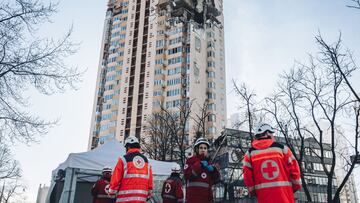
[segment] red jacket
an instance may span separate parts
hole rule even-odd
[[[114,196],[109,196],[105,190],[105,188],[109,183],[109,181],[103,179],[99,179],[93,186],[91,190],[91,193],[93,197],[93,203],[109,203],[116,197]]]
[[[251,147],[244,157],[243,165],[244,181],[245,185],[248,187],[250,194],[256,195],[259,203],[294,203],[294,191],[301,190],[301,183],[299,166],[294,156],[288,147],[276,142],[271,139],[263,139],[259,140],[254,140]]]
[[[110,183],[109,194],[116,194],[116,203],[126,202],[127,203],[142,203],[146,202],[147,198],[151,198],[151,191],[153,187],[153,183],[152,170],[146,157],[140,153],[139,149],[130,149],[125,156],[119,158],[118,162],[114,170]]]
[[[200,161],[205,160],[204,156],[195,155],[189,158],[188,158],[184,167],[184,175],[187,182],[186,199],[186,203],[212,203],[213,201],[212,188],[213,184],[219,181],[220,175],[215,166],[213,172],[209,172],[205,169],[201,167]],[[211,163],[208,164],[211,165]]]
[[[183,203],[183,197],[182,182],[180,178],[180,177],[177,176],[172,174],[164,183],[162,188],[162,192],[161,195],[163,199],[163,203]]]

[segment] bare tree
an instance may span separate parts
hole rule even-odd
[[[0,203],[4,203],[8,202],[12,200],[21,194],[21,189],[19,192],[19,188],[22,187],[19,180],[21,177],[21,170],[19,164],[13,157],[11,152],[9,148],[5,143],[1,142],[0,143]]]
[[[340,202],[340,194],[352,172],[355,166],[355,160],[350,160],[350,157],[343,157],[348,163],[344,177],[336,189],[335,193],[333,193],[335,182],[335,167],[337,163],[337,156],[342,156],[337,151],[337,138],[341,137],[350,145],[354,155],[358,156],[358,145],[359,135],[358,131],[359,113],[359,109],[353,111],[354,107],[359,105],[357,98],[352,89],[350,83],[344,79],[349,79],[352,73],[356,70],[356,66],[351,66],[354,62],[351,55],[341,52],[341,35],[335,43],[330,45],[324,42],[320,35],[316,37],[321,52],[316,57],[309,55],[309,64],[296,63],[294,68],[289,72],[283,74],[279,85],[279,92],[272,97],[267,98],[267,108],[264,109],[275,119],[281,132],[284,136],[286,141],[299,163],[304,162],[304,152],[308,150],[317,157],[317,161],[322,167],[324,172],[327,177],[327,202]],[[337,128],[343,124],[349,117],[356,127],[354,135],[342,135]],[[301,169],[302,177],[302,183],[308,202],[312,202],[305,177],[306,169]],[[314,147],[307,145],[305,141],[309,138],[314,141],[316,145],[321,150],[314,150]],[[330,157],[327,157],[324,143],[330,143]]]
[[[148,154],[150,158],[163,161],[173,161],[174,157],[174,152],[175,140],[174,135],[169,124],[169,120],[171,120],[178,115],[166,112],[166,109],[161,111],[153,114],[151,118],[148,121],[146,128],[147,136],[142,137],[142,147],[144,151]],[[173,119],[177,121],[177,118]]]
[[[145,136],[143,139],[143,148],[149,155],[158,159],[169,161],[178,161],[182,167],[183,165],[184,167],[186,155],[185,152],[189,145],[188,146],[189,127],[188,127],[190,118],[192,102],[187,100],[183,100],[178,103],[176,108],[166,108],[162,106],[158,113],[154,113],[152,118],[148,121],[147,132],[149,136]]]
[[[0,182],[1,180],[14,179],[19,178],[21,175],[21,171],[18,162],[15,160],[14,160],[11,152],[8,146],[3,143],[0,142]]]
[[[211,115],[210,111],[208,111],[208,108],[209,104],[207,100],[205,100],[201,107],[198,103],[198,111],[193,113],[193,115],[191,115],[191,119],[194,121],[196,125],[194,126],[195,134],[195,140],[206,135],[207,124],[208,120]]]
[[[176,135],[174,141],[175,141],[176,149],[175,153],[179,160],[181,166],[184,167],[185,163],[186,155],[185,151],[189,146],[189,124],[192,106],[193,101],[186,100],[182,100],[178,106],[177,108],[178,115],[177,119],[173,118],[174,119],[170,120],[171,128],[173,135]]]
[[[330,45],[325,42],[320,34],[319,35],[315,37],[317,43],[320,45],[321,53],[324,63],[328,64],[330,66],[334,66],[341,75],[351,92],[358,102],[360,102],[360,97],[354,87],[351,83],[348,78],[348,73],[356,70],[357,68],[354,58],[350,50],[346,50],[346,52],[342,54],[341,47],[341,41],[342,43],[341,32],[340,35],[337,41],[332,45]],[[359,5],[359,10],[360,8],[360,1],[356,0],[356,1]]]
[[[69,88],[76,88],[73,86],[79,82],[80,73],[76,67],[69,67],[63,62],[66,57],[75,53],[77,45],[72,42],[70,38],[72,32],[72,28],[59,40],[37,38],[36,36],[38,27],[42,24],[50,21],[50,16],[56,12],[56,4],[51,4],[45,5],[39,1],[35,0],[12,0],[12,1],[0,1],[0,127],[0,135],[10,141],[20,141],[26,143],[35,141],[38,135],[43,135],[47,133],[48,128],[55,124],[55,121],[46,121],[24,110],[29,104],[23,95],[25,91],[32,88],[38,90],[40,93],[48,95],[57,92],[62,92]]]
[[[14,202],[18,202],[18,199],[21,198],[24,193],[26,189],[18,178],[17,178],[13,180],[7,180],[0,183],[0,203],[7,203]]]
[[[353,5],[347,5],[347,7],[351,8],[360,9],[360,0],[351,0],[352,4]]]
[[[239,109],[243,111],[243,120],[242,120],[237,124],[238,126],[239,127],[245,123],[249,124],[248,125],[248,130],[251,140],[253,140],[252,130],[254,125],[254,121],[256,120],[255,112],[256,114],[256,103],[255,99],[256,95],[254,91],[255,90],[251,90],[247,87],[245,83],[242,83],[239,87],[233,79],[233,83],[234,89],[237,94],[240,98],[240,104]]]

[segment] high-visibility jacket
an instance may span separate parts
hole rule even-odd
[[[126,155],[120,157],[114,170],[110,183],[109,190],[109,194],[116,194],[116,203],[120,203],[124,202],[129,203],[144,203],[147,199],[151,197],[151,191],[153,187],[153,183],[152,170],[147,158],[141,154],[139,149],[129,149]]]
[[[112,203],[115,197],[115,195],[109,196],[105,190],[106,186],[109,184],[109,180],[99,179],[93,186],[91,190],[91,193],[93,197],[93,203]]]
[[[183,203],[183,195],[182,182],[179,176],[179,175],[172,174],[164,183],[162,189],[162,191],[161,195],[163,200],[163,203]]]
[[[214,171],[210,172],[203,168],[202,167],[200,161],[207,159],[203,156],[195,155],[186,160],[186,163],[184,167],[184,176],[187,182],[186,195],[186,203],[212,203],[213,201],[212,188],[213,184],[219,181],[220,175],[215,166]],[[208,164],[211,165],[211,163]]]
[[[301,189],[301,183],[299,166],[297,161],[291,151],[288,147],[276,142],[272,139],[260,139],[253,141],[252,146],[244,156],[243,165],[244,183],[248,188],[251,195],[256,195],[259,203],[291,203],[295,202],[294,197],[294,192]]]

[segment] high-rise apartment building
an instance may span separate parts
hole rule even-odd
[[[191,101],[199,105],[193,105],[192,112],[197,112],[204,102],[208,102],[207,109],[209,115],[206,121],[206,136],[211,138],[216,136],[225,125],[226,115],[225,70],[223,17],[223,0],[109,0],[106,14],[94,102],[89,142],[89,150],[109,140],[116,139],[122,142],[128,135],[145,136],[145,127],[148,118],[155,112],[160,111],[161,107],[176,112],[178,106],[183,102]],[[194,134],[194,121],[189,120],[187,127],[190,141]]]

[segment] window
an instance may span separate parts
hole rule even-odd
[[[215,134],[216,132],[216,128],[214,127],[209,127],[208,129],[208,133],[210,133]]]
[[[166,102],[166,108],[171,108],[178,107],[180,104],[180,100],[172,100],[174,101],[170,101]]]
[[[208,51],[207,53],[207,57],[215,57],[215,52],[213,51]]]
[[[163,64],[163,59],[162,58],[160,59],[156,59],[155,62],[156,65],[160,65]]]
[[[215,114],[210,114],[208,117],[208,121],[214,121],[212,122],[216,121],[216,117]]]
[[[182,42],[182,37],[176,37],[178,38],[170,39],[169,41],[169,45],[177,44],[178,43]]]
[[[112,121],[110,122],[109,122],[100,126],[100,132],[103,131],[104,131],[110,128],[111,127],[117,126],[116,125],[116,121]]]
[[[181,67],[175,67],[177,68],[168,69],[167,73],[168,71],[168,73],[166,74],[171,75],[177,74],[181,72]]]
[[[167,80],[167,86],[169,86],[179,84],[181,83],[181,78],[174,78],[176,79],[171,79]]]
[[[214,93],[207,93],[208,99],[215,99],[216,98],[216,94]]]
[[[162,91],[160,89],[159,91],[155,91],[153,92],[153,96],[161,96],[162,95]]]
[[[175,54],[181,52],[182,52],[182,47],[178,47],[168,50],[168,55]]]
[[[179,89],[173,89],[175,90],[171,90],[167,91],[167,94],[168,98],[170,96],[175,96],[180,94],[181,90]]]
[[[111,75],[106,77],[106,81],[111,81],[115,80],[115,75]]]
[[[214,103],[210,103],[209,105],[208,103],[207,109],[210,110],[216,110],[215,105]]]
[[[208,61],[207,63],[207,67],[215,67],[215,62],[213,61]]]
[[[108,94],[110,95],[105,95],[105,98],[104,96],[105,101],[113,99],[114,94]]]
[[[208,88],[214,88],[215,90],[215,82],[208,82]]]
[[[208,73],[207,71],[208,78],[215,78],[215,72],[211,71],[209,71]]]
[[[154,85],[162,85],[163,81],[164,80],[154,80]]]
[[[115,70],[115,66],[111,66],[107,68],[107,72],[110,72]]]
[[[169,64],[174,64],[179,63],[183,61],[182,56],[179,56],[174,58],[168,59],[168,64],[171,65]]]
[[[332,158],[332,152],[327,150],[324,150],[324,157],[328,158]]]
[[[155,69],[154,73],[155,75],[159,75],[163,73],[163,70],[161,69]]]
[[[157,52],[156,53],[157,55],[162,54],[164,53],[164,49],[159,49],[155,51]]]
[[[105,90],[112,90],[114,85],[113,86],[112,84],[107,86],[106,85]]]

